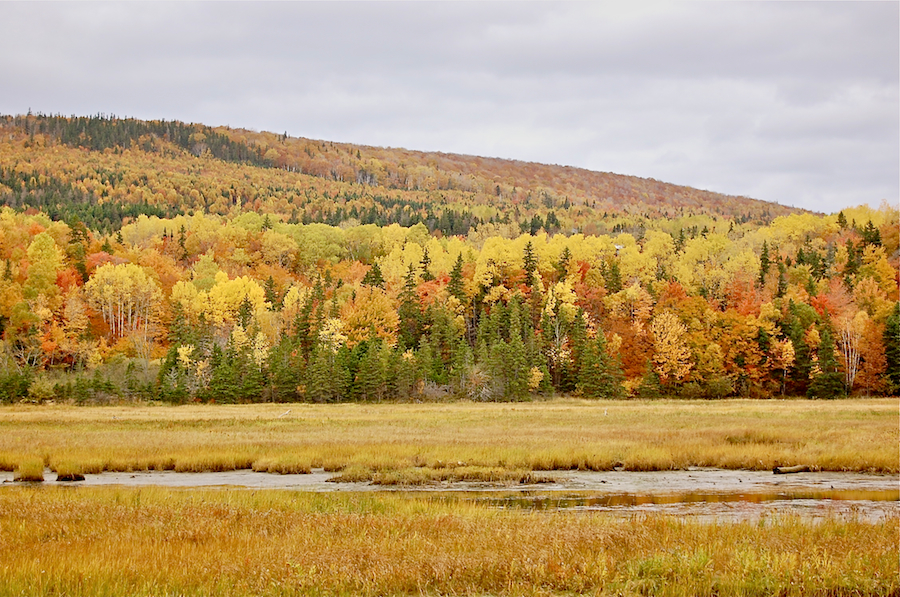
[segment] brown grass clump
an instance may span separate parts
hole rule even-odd
[[[533,484],[552,483],[557,480],[550,475],[542,474],[527,470],[496,467],[461,466],[433,468],[429,467],[414,467],[377,471],[358,465],[354,465],[346,468],[338,475],[328,480],[334,482],[371,482],[377,485],[392,486],[418,486],[431,484],[461,482],[491,484]]]
[[[252,466],[252,470],[256,472],[260,472],[284,474],[310,474],[312,471],[312,466],[309,460],[300,459],[282,456],[283,457],[262,458],[253,462]]]
[[[67,482],[82,481],[85,479],[83,469],[81,465],[77,463],[67,462],[63,462],[51,465],[51,469],[56,471],[57,477],[56,482]]]
[[[217,472],[247,469],[252,469],[254,455],[226,449],[222,451],[206,451],[200,454],[186,456],[174,459],[174,471],[179,472]],[[164,469],[165,465],[159,468]]]
[[[17,482],[44,482],[44,461],[40,458],[30,458],[21,461],[14,470],[14,475],[13,480]]]
[[[596,595],[731,596],[754,595],[895,595],[900,591],[899,516],[879,522],[829,517],[815,522],[795,517],[774,517],[763,522],[706,523],[655,515],[619,518],[599,514],[492,509],[466,501],[369,493],[305,494],[295,492],[82,488],[75,491],[13,487],[0,491],[0,595],[227,595],[235,597],[301,595]]]

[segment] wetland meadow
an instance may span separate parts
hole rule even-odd
[[[0,595],[899,595],[900,521],[898,402],[892,399],[826,401],[556,401],[519,403],[195,405],[163,406],[149,404],[96,407],[15,405],[0,410]],[[815,504],[809,509],[764,509],[775,499]],[[773,467],[802,464],[810,470],[798,475],[772,475]],[[59,474],[85,476],[85,482],[56,482]],[[696,511],[691,503],[714,504]],[[31,476],[44,482],[13,481]]]

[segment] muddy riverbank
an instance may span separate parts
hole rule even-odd
[[[787,513],[816,519],[836,515],[858,517],[875,521],[900,514],[900,476],[831,472],[807,472],[790,475],[775,475],[771,472],[711,469],[646,472],[602,472],[556,471],[549,473],[555,482],[536,484],[515,484],[459,482],[408,486],[383,486],[367,482],[333,482],[335,474],[318,469],[309,474],[271,474],[243,470],[223,472],[179,473],[171,471],[111,472],[87,475],[80,482],[56,482],[56,473],[45,471],[45,486],[94,487],[98,486],[196,488],[228,488],[258,490],[277,489],[310,492],[402,492],[430,499],[472,500],[498,508],[605,512],[614,515],[638,515],[644,513],[658,513],[712,520],[754,520]],[[12,481],[13,473],[3,472],[0,477],[3,487],[23,485]]]
[[[807,472],[789,475],[775,475],[770,472],[697,468],[688,470],[641,472],[611,471],[604,472],[554,471],[545,474],[555,482],[535,484],[515,484],[517,490],[564,491],[585,491],[609,494],[664,495],[697,493],[702,494],[747,494],[807,491],[867,491],[900,490],[900,476],[890,475],[835,472]],[[85,475],[85,480],[73,484],[88,486],[115,485],[136,487],[147,486],[182,487],[238,487],[256,489],[286,489],[319,492],[346,491],[500,491],[510,489],[510,485],[501,483],[449,482],[412,486],[383,486],[368,482],[331,482],[337,474],[315,469],[309,474],[282,474],[261,473],[248,470],[191,473],[168,471],[112,472]],[[0,472],[0,483],[11,484],[13,477],[12,472]],[[44,476],[47,483],[55,483],[56,474],[46,469]]]

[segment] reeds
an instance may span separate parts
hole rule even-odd
[[[370,493],[308,494],[280,491],[251,491],[81,488],[76,491],[11,487],[0,492],[0,595],[231,595],[235,596],[342,595],[686,595],[896,595],[900,588],[898,552],[899,517],[894,516],[880,522],[828,518],[814,522],[795,517],[771,518],[761,522],[703,523],[657,515],[616,518],[597,513],[539,512],[491,509],[468,501]]]
[[[590,470],[669,470],[697,466],[770,471],[775,466],[805,464],[823,471],[900,472],[896,448],[900,439],[896,422],[900,412],[896,399],[829,401],[637,401],[603,402],[567,400],[519,404],[472,404],[293,405],[288,417],[280,405],[145,407],[0,407],[0,469],[11,470],[35,446],[51,465],[66,461],[87,474],[103,471],[171,470],[188,472],[251,469],[268,472],[295,473],[321,468],[364,480],[401,476],[438,480],[449,477],[450,463],[460,463],[477,470],[504,469],[514,478],[519,471]]]

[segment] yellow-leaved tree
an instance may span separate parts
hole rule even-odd
[[[41,232],[35,236],[27,250],[27,255],[29,263],[26,280],[23,289],[26,299],[33,300],[40,295],[45,296],[49,305],[56,307],[56,299],[59,293],[55,284],[57,275],[63,264],[63,255],[53,239],[47,232]]]
[[[90,305],[99,312],[109,328],[109,336],[113,341],[130,336],[137,351],[143,356],[148,356],[162,294],[158,284],[142,267],[129,263],[124,264],[106,264],[99,267],[85,286],[85,291]]]
[[[674,380],[680,381],[684,379],[690,371],[692,367],[690,350],[685,339],[687,328],[673,312],[664,310],[654,316],[650,326],[650,330],[653,338],[654,351],[653,362],[661,383],[666,384]]]
[[[393,303],[383,290],[377,287],[363,286],[355,290],[355,296],[342,306],[341,317],[347,337],[347,344],[351,347],[360,342],[378,337],[391,346],[396,345],[399,323],[399,317]]]

